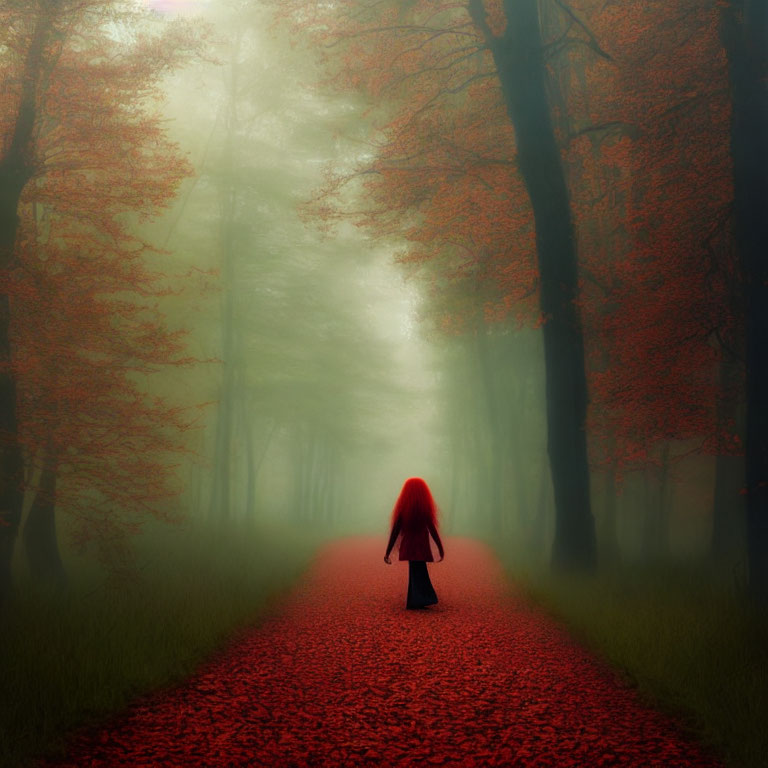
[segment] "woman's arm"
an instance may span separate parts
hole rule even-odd
[[[444,557],[444,552],[443,545],[440,538],[439,534],[435,526],[430,522],[428,525],[429,531],[437,546],[441,561]]]
[[[387,547],[385,556],[384,558],[385,562],[389,563],[389,558],[392,548],[393,548],[401,527],[401,522],[399,518],[394,522]]]

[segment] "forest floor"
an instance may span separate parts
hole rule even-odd
[[[447,539],[445,561],[429,568],[440,603],[425,610],[405,611],[406,564],[383,564],[383,540],[357,537],[327,543],[289,596],[259,626],[240,635],[181,686],[141,698],[123,714],[72,736],[67,757],[47,766],[313,766],[446,765],[462,766],[717,766],[718,762],[667,716],[651,709],[616,673],[577,644],[562,627],[508,586],[501,566],[487,545],[468,539]]]

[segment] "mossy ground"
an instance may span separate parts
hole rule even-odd
[[[706,744],[712,747],[728,764],[739,768],[766,766],[768,751],[768,616],[751,605],[737,584],[712,572],[707,564],[671,567],[603,569],[591,576],[561,575],[517,567],[509,563],[510,578],[534,601],[564,622],[578,640],[617,667],[648,701],[677,717]]]
[[[115,588],[93,565],[68,557],[69,588],[62,594],[40,594],[21,578],[0,639],[0,768],[23,765],[33,757],[62,747],[64,734],[78,725],[99,720],[120,709],[138,695],[179,682],[191,674],[202,661],[242,629],[259,621],[275,599],[297,579],[321,540],[310,531],[299,532],[288,527],[238,527],[223,531],[188,523],[183,525],[148,528],[137,543],[138,579]]]

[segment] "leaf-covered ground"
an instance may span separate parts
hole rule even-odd
[[[238,639],[183,686],[142,699],[127,712],[100,728],[87,730],[73,736],[68,758],[58,766],[348,766],[410,765],[497,766],[712,766],[718,764],[667,718],[649,708],[606,667],[578,646],[559,626],[506,587],[501,567],[486,546],[472,540],[448,539],[445,562],[429,566],[440,604],[423,610],[405,611],[406,563],[383,564],[384,540],[351,537],[326,546],[288,599],[261,626]]]

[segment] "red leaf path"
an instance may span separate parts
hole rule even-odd
[[[104,727],[75,735],[68,758],[59,766],[394,766],[426,765],[474,766],[713,766],[718,764],[667,718],[643,705],[618,677],[576,644],[563,629],[506,586],[502,569],[486,545],[468,539],[448,539],[446,561],[429,567],[441,603],[421,611],[404,610],[407,571],[403,563],[383,564],[384,539],[350,538],[327,544],[285,602],[260,625],[205,665],[195,677],[178,688],[148,696]]]

